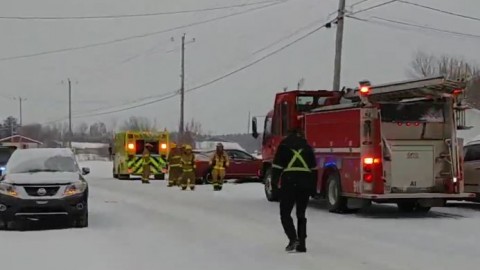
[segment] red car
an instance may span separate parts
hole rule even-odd
[[[225,179],[259,179],[259,174],[262,164],[262,160],[257,158],[246,152],[241,150],[235,149],[225,149],[224,151],[227,153],[230,160],[230,165],[227,169]],[[196,163],[196,174],[197,178],[204,184],[211,183],[211,170],[209,163],[215,152],[215,150],[208,151],[194,151],[195,155]]]

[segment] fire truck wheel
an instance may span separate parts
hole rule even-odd
[[[341,195],[342,190],[339,176],[335,173],[333,173],[328,176],[327,185],[327,199],[328,207],[330,212],[341,213],[346,213],[348,209],[347,208],[347,199]]]
[[[398,208],[400,212],[406,213],[413,212],[422,213],[426,213],[430,211],[431,207],[427,206],[423,206],[419,205],[417,201],[404,201],[406,202],[401,202],[397,203]]]
[[[273,183],[272,178],[271,168],[268,168],[265,173],[264,178],[264,180],[265,194],[268,201],[279,201],[279,191],[277,185],[277,183]]]

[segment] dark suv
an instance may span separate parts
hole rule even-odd
[[[15,151],[16,147],[2,146],[0,146],[0,175],[5,169],[5,167],[13,152]]]
[[[16,150],[12,155],[7,164],[6,169],[0,179],[0,227],[8,228],[17,218],[38,219],[55,216],[63,216],[68,218],[74,227],[88,227],[88,184],[82,176],[89,173],[89,168],[80,169],[73,153],[70,149],[54,149],[44,148],[42,149],[26,149]]]

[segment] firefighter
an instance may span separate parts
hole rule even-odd
[[[281,223],[288,238],[289,242],[285,250],[288,252],[306,252],[306,246],[305,242],[307,235],[307,227],[306,210],[310,197],[315,189],[316,178],[317,174],[315,156],[312,148],[305,139],[300,129],[294,128],[289,131],[288,136],[282,140],[275,154],[273,164],[272,179],[273,183],[278,183],[279,190]],[[296,204],[297,227],[298,233],[295,228],[291,213]]]
[[[182,190],[186,190],[188,186],[193,191],[195,188],[195,184],[196,176],[195,171],[196,167],[195,162],[195,158],[190,145],[185,145],[185,151],[183,152],[181,160],[182,168],[181,186]]]
[[[153,147],[151,144],[147,143],[145,146],[143,154],[143,162],[142,179],[142,183],[147,184],[151,183],[150,182],[149,180],[150,176],[150,172],[151,156],[150,154]]]
[[[169,180],[168,187],[176,186],[179,185],[179,181],[181,176],[182,176],[182,162],[181,164],[182,153],[181,149],[177,147],[177,145],[173,143],[171,149],[168,160],[169,168]]]
[[[219,143],[218,143],[216,147],[216,151],[214,155],[210,161],[210,166],[212,170],[211,174],[213,179],[213,187],[214,191],[220,191],[222,188],[226,172],[226,168],[228,168],[229,164],[229,160],[227,155],[224,151],[224,149],[223,144]]]

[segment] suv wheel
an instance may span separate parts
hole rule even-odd
[[[84,211],[78,216],[73,220],[73,227],[79,228],[83,228],[88,227],[88,222],[89,218],[88,213],[88,208],[86,207]]]

